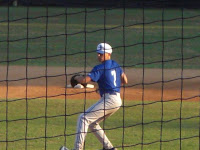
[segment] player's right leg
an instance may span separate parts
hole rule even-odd
[[[103,130],[100,126],[99,123],[113,114],[120,108],[121,104],[121,99],[119,95],[114,95],[112,96],[108,94],[108,95],[106,94],[102,99],[103,104],[105,101],[105,104],[101,105],[99,111],[97,111],[94,113],[98,116],[99,116],[98,120],[97,120],[89,125],[89,127],[94,134],[97,138],[102,144],[104,148],[104,150],[116,150],[111,143],[107,137]]]
[[[112,145],[106,136],[104,132],[101,128],[98,123],[102,120],[109,116],[115,112],[120,108],[121,104],[121,99],[119,95],[112,96],[108,95],[105,95],[105,97],[102,97],[97,103],[93,105],[88,109],[87,109],[85,113],[82,113],[79,117],[77,124],[77,130],[75,143],[74,148],[78,150],[82,150],[84,146],[84,142],[87,131],[89,126],[91,130],[92,130],[99,140],[105,147],[103,148],[110,149],[114,147]]]

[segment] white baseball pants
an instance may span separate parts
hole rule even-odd
[[[114,147],[113,146],[105,134],[103,130],[100,126],[99,123],[116,112],[120,107],[122,103],[121,101],[120,94],[121,93],[116,93],[115,95],[113,94],[104,94],[100,100],[89,108],[89,109],[86,110],[86,112],[81,114],[78,119],[77,126],[77,133],[74,146],[75,150],[83,150],[85,138],[89,127],[90,129],[102,144],[105,149],[109,149]]]

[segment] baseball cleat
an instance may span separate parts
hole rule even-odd
[[[58,150],[69,150],[69,149],[63,146]]]
[[[117,150],[117,148],[105,149],[104,147],[103,150]]]

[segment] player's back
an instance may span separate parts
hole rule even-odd
[[[121,68],[118,64],[118,63],[113,60],[108,60],[106,61],[97,67],[101,70],[101,75],[98,81],[97,81],[99,85],[100,91],[101,89],[103,93],[118,92],[120,92],[121,80],[122,69]]]

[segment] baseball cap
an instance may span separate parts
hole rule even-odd
[[[111,55],[112,51],[112,48],[109,44],[105,43],[101,43],[99,44],[98,44],[96,52],[102,54],[106,53],[110,53]]]

